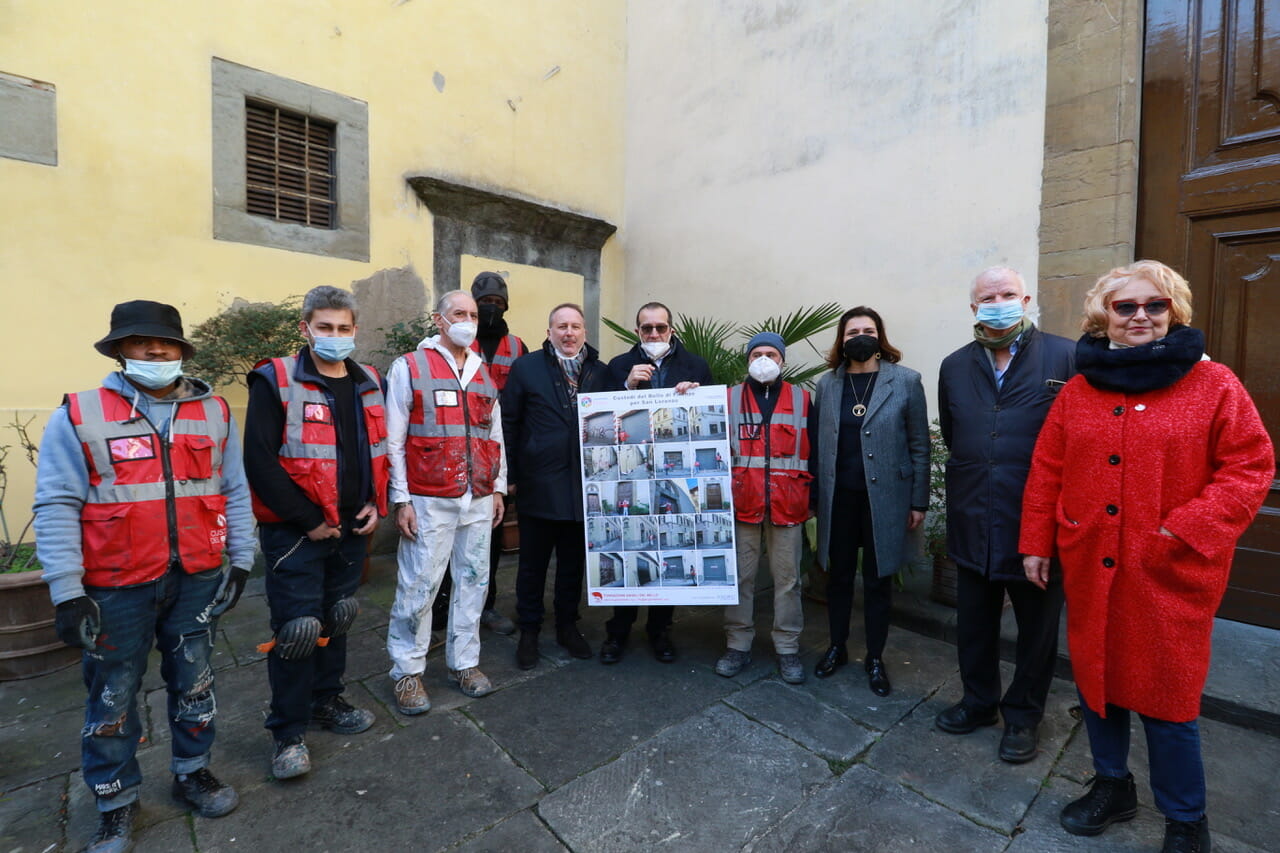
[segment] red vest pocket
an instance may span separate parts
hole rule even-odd
[[[373,444],[385,440],[387,436],[386,420],[384,408],[379,405],[364,406],[364,413],[366,429],[370,437],[370,443]]]
[[[179,498],[176,503],[181,558],[185,572],[192,573],[218,567],[221,563],[227,535],[226,508],[226,498],[222,495],[206,495],[195,497]]]
[[[82,550],[84,566],[87,570],[128,568],[132,566],[132,542],[130,517],[134,504],[100,504],[86,503],[81,509]]]
[[[774,423],[770,425],[770,456],[775,457],[789,457],[795,455],[798,432],[794,426],[787,424]]]
[[[213,477],[213,451],[215,443],[211,437],[200,435],[183,435],[176,438],[170,452],[170,457],[175,479],[182,480],[205,480]]]
[[[791,525],[803,523],[808,518],[811,476],[807,472],[797,471],[771,471],[770,496],[770,521],[775,524],[784,524]]]

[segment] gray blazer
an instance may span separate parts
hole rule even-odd
[[[862,450],[872,517],[876,559],[880,577],[894,574],[907,562],[906,543],[908,518],[911,506],[927,507],[929,495],[929,442],[927,406],[920,373],[911,369],[882,360],[863,423]],[[835,487],[836,456],[845,372],[843,366],[820,377],[813,400],[819,411],[816,440],[818,545],[816,553],[819,564],[827,566],[831,524],[846,521],[830,518]]]

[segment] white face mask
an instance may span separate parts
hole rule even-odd
[[[475,338],[477,333],[477,324],[470,321],[452,323],[448,328],[446,333],[451,341],[456,345],[463,348],[469,347]]]
[[[158,390],[166,387],[177,381],[182,375],[183,363],[182,359],[171,361],[156,361],[126,359],[124,361],[124,373],[130,380],[151,390]]]
[[[641,348],[650,359],[657,360],[665,356],[670,350],[670,346],[669,342],[663,341],[654,341],[650,342],[641,342]]]
[[[778,363],[767,357],[762,356],[751,360],[748,370],[750,376],[762,384],[770,384],[780,376],[781,368]]]

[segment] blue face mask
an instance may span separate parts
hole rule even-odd
[[[1015,326],[1024,317],[1024,311],[1022,299],[1001,302],[985,303],[978,306],[976,314],[977,322],[991,329],[1002,330]]]
[[[355,336],[345,337],[332,337],[312,335],[312,352],[318,357],[329,362],[340,362],[347,358],[353,351],[355,347]]]
[[[181,359],[170,361],[151,361],[128,359],[124,359],[124,375],[136,384],[152,390],[158,390],[166,387],[177,381],[182,375],[183,363]]]

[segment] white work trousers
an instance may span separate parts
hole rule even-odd
[[[480,652],[479,621],[487,593],[494,496],[476,498],[469,492],[458,498],[441,498],[413,495],[409,496],[416,515],[417,539],[399,538],[397,587],[388,629],[387,648],[392,662],[391,679],[424,673],[432,626],[432,606],[447,567],[451,565],[453,586],[449,614],[449,630],[446,643],[446,664],[457,671],[478,665]]]

